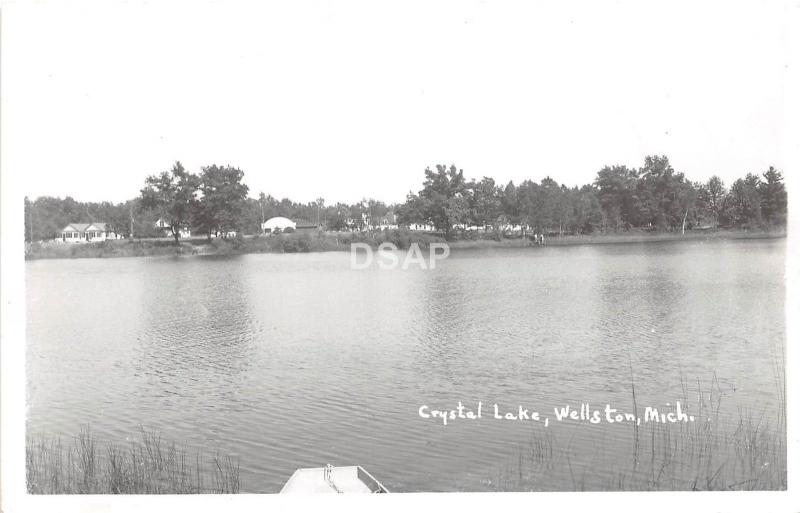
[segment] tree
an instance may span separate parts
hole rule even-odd
[[[425,174],[426,178],[419,196],[423,201],[424,211],[424,221],[432,223],[436,229],[444,231],[445,238],[450,238],[453,225],[464,221],[469,207],[465,194],[466,190],[466,184],[462,170],[458,170],[454,164],[448,168],[443,165],[436,165],[436,172],[426,167]]]
[[[132,235],[131,211],[133,210],[134,203],[139,203],[137,199],[114,205],[109,203],[105,204],[106,207],[101,215],[101,220],[106,222],[116,234],[127,238]]]
[[[248,188],[242,181],[244,173],[238,168],[227,166],[210,165],[203,168],[199,178],[199,185],[200,199],[194,203],[192,219],[193,224],[201,233],[205,233],[210,240],[212,234],[241,230],[241,216],[246,203]]]
[[[326,220],[326,229],[334,231],[345,231],[349,229],[349,221],[351,216],[350,212],[350,208],[347,204],[341,203],[337,203],[336,205],[327,207]]]
[[[366,227],[373,230],[379,227],[382,219],[387,214],[389,209],[384,202],[372,199],[362,201],[363,212],[366,214]]]
[[[517,200],[520,222],[525,225],[531,227],[535,230],[541,227],[542,218],[540,204],[541,206],[541,200],[539,192],[539,185],[530,180],[524,180],[516,190]]]
[[[544,232],[553,232],[557,226],[560,235],[563,231],[563,226],[567,211],[566,204],[563,192],[558,183],[547,175],[541,182],[538,191],[539,200],[538,204],[540,211],[540,223]]]
[[[429,209],[428,205],[428,201],[413,193],[409,192],[404,203],[397,207],[398,224],[405,226],[416,224],[423,224],[427,222],[427,213]]]
[[[771,165],[769,169],[763,176],[765,181],[760,183],[759,187],[759,191],[761,199],[761,212],[766,222],[773,224],[782,224],[786,222],[787,197],[782,174],[773,167]]]
[[[690,213],[692,213],[694,217],[698,194],[697,188],[689,182],[683,182],[679,184],[677,195],[678,202],[683,213],[681,224],[681,234],[685,234],[686,225]]]
[[[687,181],[682,173],[675,172],[667,157],[663,156],[646,156],[644,165],[640,170],[640,180],[637,188],[640,194],[639,199],[646,223],[661,229],[677,229],[678,226],[682,226],[686,215],[686,200],[693,196],[687,192]]]
[[[502,213],[501,192],[492,178],[487,177],[483,177],[480,182],[471,181],[468,188],[471,193],[470,198],[470,217],[471,224],[483,227],[491,226],[496,229],[500,217]]]
[[[707,200],[709,211],[716,218],[718,218],[722,207],[722,202],[726,194],[724,183],[718,176],[714,175],[708,181],[705,186],[705,190],[707,191]]]
[[[590,185],[584,185],[577,193],[575,212],[576,210],[576,231],[583,233],[591,233],[603,225],[603,215],[596,189]]]
[[[734,224],[751,228],[760,226],[763,222],[761,207],[761,197],[759,189],[761,184],[760,177],[749,172],[745,178],[736,180],[731,187],[729,194],[731,205],[731,214]]]
[[[264,192],[260,192],[258,201],[261,215],[261,225],[262,223],[262,226],[266,219],[265,216],[265,211],[264,209],[266,201],[266,196]]]
[[[641,178],[638,189],[641,194],[643,209],[648,225],[655,226],[660,229],[666,228],[668,221],[668,216],[671,212],[671,202],[672,198],[671,181],[674,171],[666,156],[646,156],[644,165],[640,170]]]
[[[317,226],[321,226],[325,223],[325,219],[324,215],[325,209],[325,199],[321,197],[316,200],[317,212]]]
[[[519,202],[516,185],[514,185],[513,181],[509,181],[505,188],[501,197],[501,205],[502,213],[508,223],[514,225],[521,224],[521,218]],[[522,229],[522,235],[525,236],[525,227],[523,224]]]
[[[145,186],[141,191],[141,203],[144,208],[157,211],[159,215],[159,223],[161,228],[168,228],[177,244],[181,230],[189,226],[191,209],[195,200],[195,196],[198,186],[198,177],[184,169],[180,162],[176,162],[170,171],[165,171],[158,175],[151,175],[145,179]]]
[[[597,189],[597,196],[603,217],[603,227],[615,230],[623,229],[639,224],[640,219],[639,212],[639,199],[637,194],[639,178],[639,172],[622,165],[606,166],[597,173],[594,184]]]

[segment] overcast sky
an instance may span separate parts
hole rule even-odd
[[[550,177],[569,185],[589,184],[603,164],[641,165],[645,154],[667,154],[677,170],[698,181],[717,173],[728,183],[750,171],[761,173],[770,165],[782,166],[783,87],[788,54],[786,5],[781,2],[510,2],[403,2],[295,1],[259,3],[104,3],[46,2],[30,5],[7,4],[2,17],[3,105],[6,156],[4,172],[21,175],[28,196],[70,196],[83,201],[121,201],[136,196],[146,175],[169,169],[176,159],[192,171],[214,162],[243,168],[252,197],[261,192],[305,202],[323,196],[329,203],[373,197],[392,203],[419,189],[426,166],[455,163],[470,177],[492,176],[501,183]]]

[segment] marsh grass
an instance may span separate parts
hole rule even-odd
[[[26,452],[26,471],[27,491],[32,494],[185,494],[208,493],[239,493],[239,463],[231,458],[215,454],[208,459],[199,451],[191,462],[185,450],[178,448],[174,442],[165,442],[157,431],[141,428],[139,438],[125,445],[101,444],[87,425],[71,442],[41,437],[29,439]]]
[[[777,412],[756,411],[739,408],[737,414],[726,416],[719,413],[724,394],[716,377],[702,390],[698,381],[697,398],[690,404],[689,384],[681,377],[681,401],[685,412],[695,416],[695,422],[667,424],[661,423],[647,423],[631,431],[630,450],[625,454],[605,454],[603,448],[598,448],[588,462],[577,465],[574,459],[575,453],[569,448],[557,448],[551,433],[545,428],[538,427],[532,430],[528,442],[519,446],[518,454],[499,470],[495,488],[504,491],[532,491],[552,488],[552,479],[546,479],[555,471],[567,476],[566,488],[577,491],[590,490],[616,491],[767,490],[787,490],[787,462],[784,367],[776,363],[779,406]],[[635,388],[632,378],[631,391],[635,403]]]

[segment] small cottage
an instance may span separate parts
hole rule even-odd
[[[117,236],[106,223],[71,223],[62,229],[60,242],[100,242],[112,239],[117,239]]]

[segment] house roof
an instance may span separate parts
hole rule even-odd
[[[84,232],[86,229],[90,224],[86,223],[70,223],[61,231],[67,231],[71,228],[72,230],[80,232]]]
[[[64,231],[68,231],[73,230],[82,233],[91,227],[92,229],[102,231],[108,231],[107,223],[96,222],[94,223],[71,223],[61,230]]]
[[[288,218],[280,216],[276,216],[269,219],[262,223],[262,228],[271,227],[276,227],[274,226],[280,227],[291,226],[295,224],[295,222]]]

